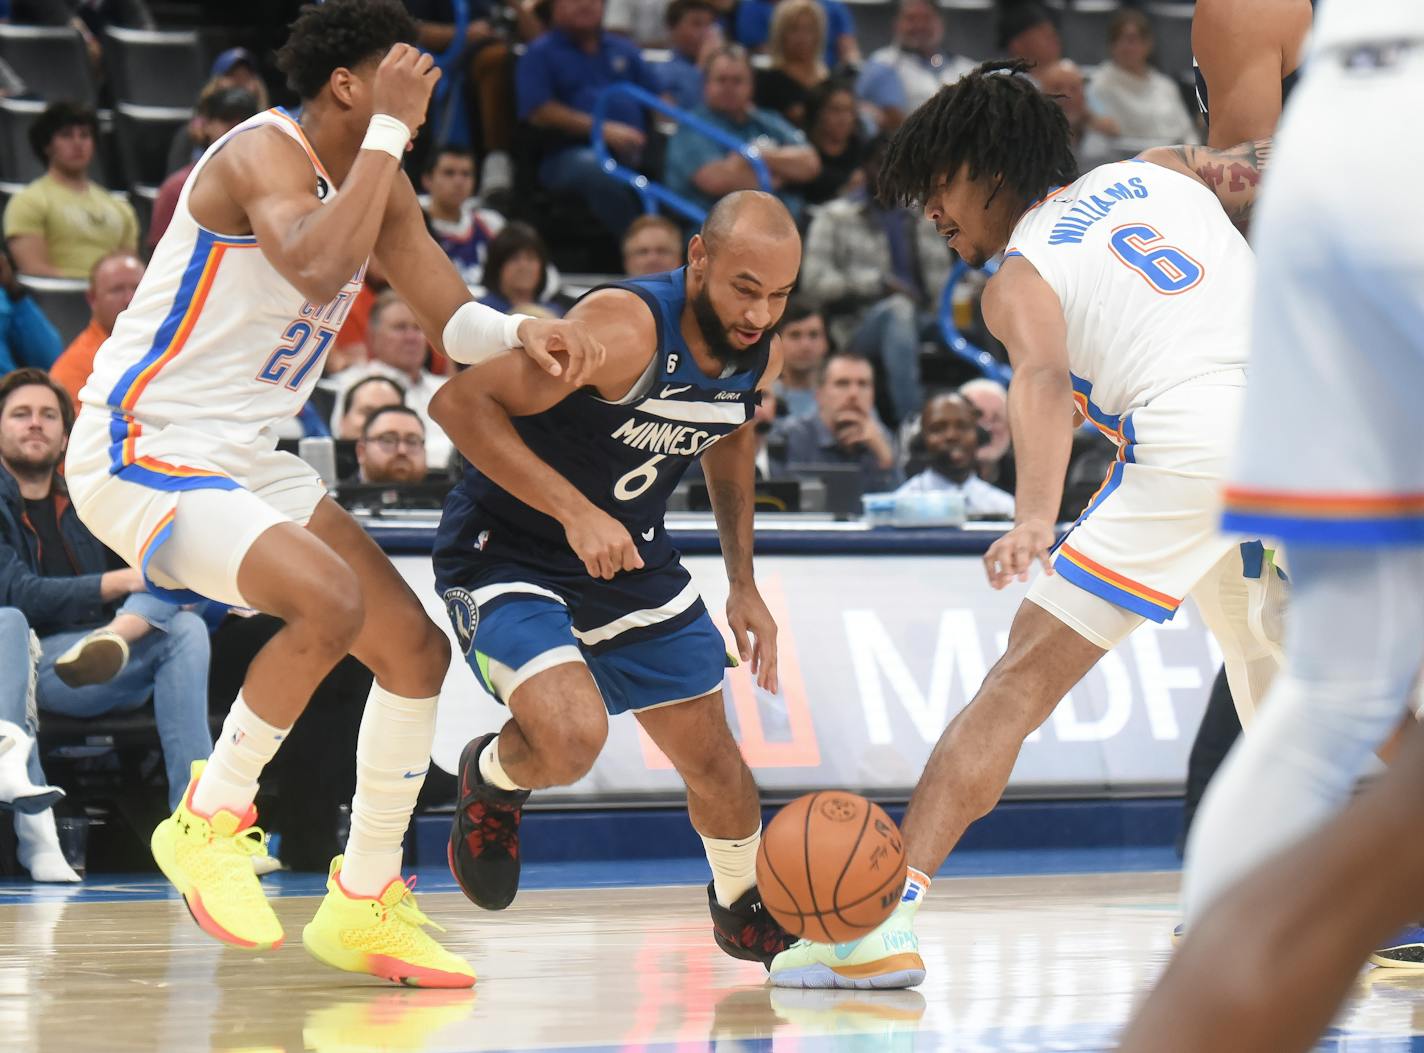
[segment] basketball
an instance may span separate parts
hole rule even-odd
[[[855,940],[871,932],[892,913],[901,897],[907,871],[903,842],[896,825],[878,805],[856,794],[840,791],[823,791],[802,796],[784,807],[772,820],[763,835],[756,862],[757,883],[765,906],[788,933],[816,942],[839,943]]]

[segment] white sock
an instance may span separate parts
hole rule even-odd
[[[713,875],[714,894],[720,906],[729,907],[756,884],[755,864],[762,832],[760,824],[750,836],[738,839],[716,839],[700,835]]]
[[[260,773],[272,758],[290,730],[274,727],[255,714],[239,691],[193,795],[192,808],[199,816],[210,817],[220,810],[229,810],[240,817],[244,816],[256,796]]]
[[[478,759],[479,772],[484,781],[502,790],[509,791],[529,789],[520,785],[507,774],[500,761],[498,747],[500,737],[496,736],[488,742],[481,752]]]
[[[907,867],[906,883],[901,902],[917,902],[923,900],[929,889],[931,882],[930,877],[913,867]]]
[[[342,887],[353,895],[376,897],[401,873],[403,840],[428,767],[435,726],[438,697],[414,699],[399,696],[374,683],[361,719],[357,748],[357,784],[351,810],[351,828],[340,878]]]

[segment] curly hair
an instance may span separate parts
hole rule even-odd
[[[98,118],[94,110],[81,103],[67,100],[60,100],[50,104],[30,126],[26,134],[32,151],[42,164],[48,164],[49,149],[54,138],[62,132],[72,127],[84,127],[89,129],[92,137],[97,143],[99,132]]]
[[[336,68],[353,68],[372,58],[382,56],[397,43],[416,43],[416,24],[405,7],[397,0],[327,0],[323,3],[309,3],[303,6],[291,28],[287,43],[277,52],[277,66],[286,75],[288,86],[304,100],[315,98]]]
[[[1060,107],[1023,74],[1030,66],[1019,60],[996,60],[984,63],[938,93],[911,114],[892,137],[880,166],[876,190],[879,200],[886,205],[918,206],[927,199],[940,177],[952,178],[967,164],[969,179],[988,177],[995,182],[989,200],[1005,189],[1027,203],[1040,197],[1053,187],[1074,181],[1078,174],[1066,119]]]

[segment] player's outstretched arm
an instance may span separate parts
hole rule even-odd
[[[1168,168],[1196,179],[1216,194],[1228,216],[1244,234],[1247,230],[1261,181],[1269,161],[1272,140],[1268,138],[1244,142],[1226,149],[1189,145],[1152,148],[1140,155],[1142,160]]]
[[[430,343],[454,361],[471,366],[511,348],[520,348],[551,375],[564,377],[571,387],[584,385],[603,363],[604,349],[581,320],[536,319],[523,315],[508,315],[474,301],[464,281],[429,232],[412,185],[404,174],[399,174],[392,189],[375,252],[394,289],[411,308]]]
[[[986,287],[981,304],[986,324],[1007,349],[1014,372],[1007,401],[1017,472],[1015,528],[992,545],[984,558],[990,583],[997,590],[1015,579],[1024,580],[1036,560],[1051,574],[1049,557],[1072,443],[1072,390],[1069,378],[1066,325],[1056,293],[1025,258],[1017,256],[1007,260]]]
[[[597,507],[568,480],[529,448],[515,429],[511,418],[547,411],[572,393],[568,383],[544,371],[525,354],[507,352],[472,366],[444,385],[430,402],[430,414],[469,462],[519,501],[561,522],[571,547],[593,576],[608,579],[620,571],[641,568],[642,560],[626,527]],[[573,309],[605,346],[619,349],[590,380],[608,398],[620,398],[641,372],[642,362],[630,364],[630,352],[657,345],[652,314],[633,294],[612,290],[591,296]]]
[[[1299,52],[1312,21],[1311,0],[1197,0],[1192,23],[1192,48],[1209,95],[1210,117],[1209,146],[1228,149],[1234,144],[1272,136],[1283,108],[1281,80],[1297,66]]]
[[[753,422],[748,422],[710,447],[701,457],[704,476],[708,485],[730,587],[726,614],[742,661],[749,663],[760,687],[774,693],[778,688],[776,643],[777,627],[755,584],[753,572],[753,547],[757,440]],[[779,338],[774,338],[768,366],[758,388],[762,391],[770,390],[781,371],[781,351]]]

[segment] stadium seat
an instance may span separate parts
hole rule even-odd
[[[141,195],[147,189],[153,192],[168,174],[167,159],[170,145],[177,130],[189,121],[192,110],[185,108],[129,105],[121,102],[115,108],[115,138],[125,185]]]
[[[1155,38],[1155,51],[1154,64],[1166,74],[1176,80],[1190,78],[1193,65],[1193,53],[1191,41],[1191,25],[1194,8],[1193,3],[1156,3],[1148,5],[1147,12],[1152,24]]]
[[[868,56],[876,50],[892,42],[896,8],[895,0],[848,0],[847,5],[854,21],[855,35],[863,55]]]
[[[997,39],[997,16],[993,0],[940,0],[946,25],[946,32],[943,46],[946,51],[959,54],[980,61],[999,56],[1001,52]]]
[[[78,32],[70,27],[47,27],[12,25],[0,25],[0,58],[11,67],[20,79],[26,92],[48,101],[70,99],[92,106],[95,100],[95,87],[93,73],[83,42]]]
[[[200,40],[196,31],[165,31],[135,30],[110,27],[105,31],[104,52],[110,81],[116,101],[141,106],[192,106],[206,80]]]
[[[1064,54],[1082,66],[1094,66],[1106,60],[1108,51],[1107,42],[1107,26],[1120,6],[1115,0],[1079,0],[1062,11],[1060,18],[1061,32]]]
[[[70,279],[23,276],[19,279],[30,291],[35,301],[59,332],[62,340],[67,345],[89,324],[90,310],[86,297],[87,281],[80,279]]]
[[[45,108],[46,104],[35,100],[0,99],[0,180],[12,183],[25,184],[44,174],[45,166],[32,152],[28,139],[28,130]]]

